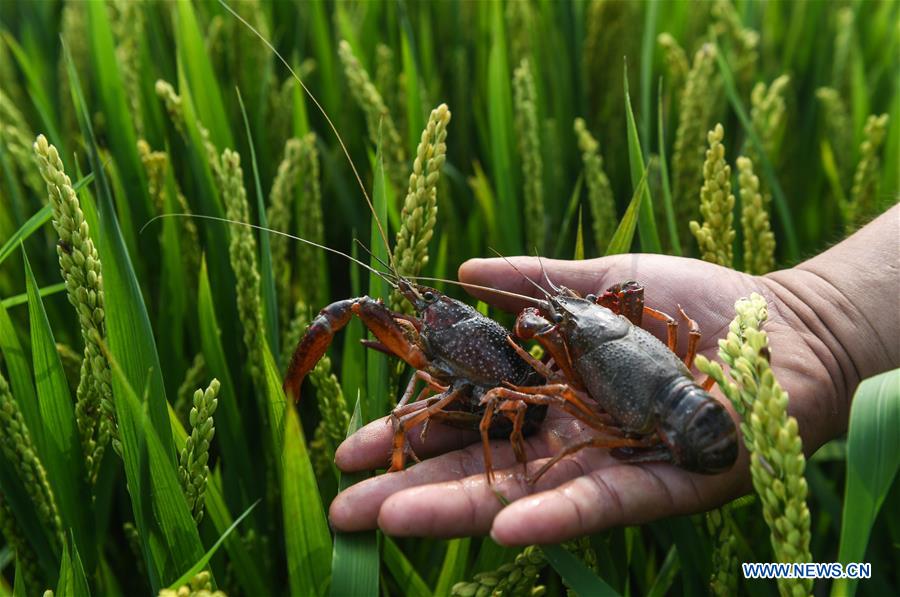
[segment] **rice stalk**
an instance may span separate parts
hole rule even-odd
[[[598,254],[606,249],[617,225],[614,197],[610,183],[603,167],[603,159],[600,153],[599,144],[588,130],[585,121],[578,117],[574,123],[574,127],[582,157],[593,224],[595,247]]]
[[[144,9],[145,5],[143,0],[112,0],[111,27],[117,42],[116,55],[122,77],[125,94],[128,102],[136,133],[139,138],[144,136],[144,128],[143,115],[141,107],[140,68],[140,41],[143,37],[145,16]]]
[[[10,155],[20,177],[36,196],[41,197],[45,192],[45,188],[38,170],[35,166],[32,156],[31,147],[34,136],[22,113],[9,96],[0,88],[0,144],[4,146],[4,151]]]
[[[531,36],[534,18],[530,2],[524,0],[506,3],[506,17],[509,46],[513,64],[517,64],[532,54],[531,45],[532,47]]]
[[[196,389],[207,376],[207,371],[205,359],[202,352],[198,352],[195,356],[190,366],[185,373],[185,377],[177,391],[175,405],[174,403],[173,408],[179,420],[186,426],[189,424],[189,413],[193,403],[193,395]]]
[[[406,154],[401,136],[393,119],[380,93],[372,83],[368,74],[356,58],[350,45],[346,40],[341,40],[338,51],[352,93],[357,103],[365,113],[369,135],[373,145],[380,147],[385,160],[385,169],[395,189],[402,189],[406,180]]]
[[[739,563],[736,555],[737,542],[733,529],[734,521],[729,508],[725,506],[708,512],[706,516],[707,529],[715,544],[712,560],[712,573],[709,583],[710,593],[720,597],[729,597],[737,594],[738,577],[737,572]]]
[[[299,188],[299,197],[297,203],[297,230],[300,236],[320,244],[325,242],[319,156],[316,133],[309,133],[300,140],[299,166],[298,170]],[[301,244],[296,247],[296,264],[298,271],[302,272],[303,282],[300,286],[300,298],[311,304],[319,298],[318,286],[326,276],[322,268],[321,250],[308,244]]]
[[[760,138],[765,152],[770,161],[775,162],[784,135],[787,118],[787,112],[785,96],[790,80],[789,75],[781,75],[767,86],[762,81],[756,84],[751,93],[751,119],[754,129]],[[748,143],[745,151],[751,160],[758,162],[755,148],[752,143]]]
[[[702,226],[696,221],[690,221],[690,230],[697,240],[702,258],[706,261],[732,268],[733,258],[733,244],[735,233],[733,226],[733,213],[735,198],[731,190],[731,170],[725,160],[723,143],[724,130],[721,124],[717,125],[708,135],[709,147],[703,167],[704,182],[700,192],[700,211],[703,218]]]
[[[220,386],[219,381],[214,378],[205,391],[200,389],[196,390],[193,397],[193,405],[189,414],[190,433],[179,457],[179,474],[183,490],[195,521],[200,524],[204,513],[204,498],[209,472],[208,462],[210,445],[215,433],[215,427],[213,417],[218,404],[217,397]]]
[[[148,143],[140,138],[137,143],[138,153],[147,174],[149,195],[158,214],[167,214],[166,203],[166,183],[169,164],[169,157],[166,152],[158,151],[152,151]],[[199,235],[196,224],[192,218],[188,217],[177,218],[181,240],[181,255],[184,268],[186,272],[192,272],[199,271],[200,257],[198,250],[200,246]],[[175,184],[176,202],[181,213],[191,215],[191,210],[185,197],[178,187],[176,180]]]
[[[313,454],[314,464],[318,474],[323,475],[332,465],[336,448],[345,439],[350,420],[350,412],[339,382],[332,370],[331,360],[324,356],[310,373],[310,380],[316,389],[317,401],[321,419],[315,433],[315,441],[311,444]]]
[[[401,99],[399,77],[395,65],[394,52],[389,46],[379,42],[376,46],[375,61],[375,86],[381,95],[389,113],[401,116],[406,112],[400,104]],[[403,123],[398,121],[398,127],[403,128]]]
[[[863,221],[875,212],[878,197],[881,165],[879,154],[879,150],[885,139],[887,131],[888,115],[884,114],[879,116],[869,115],[864,130],[864,137],[859,150],[860,157],[855,172],[849,202],[844,207],[844,220],[847,233],[852,232]]]
[[[229,254],[231,263],[237,282],[236,292],[239,317],[243,328],[243,337],[249,360],[249,370],[254,383],[261,387],[260,381],[262,358],[260,352],[259,343],[265,329],[260,292],[261,281],[257,261],[256,241],[252,229],[242,226],[230,228]],[[226,210],[226,216],[230,221],[250,222],[248,204],[239,154],[227,148],[221,155],[222,175],[222,195]]]
[[[672,34],[665,32],[657,35],[657,43],[662,48],[664,59],[669,76],[669,89],[677,89],[686,78],[690,69],[690,64],[685,51]]]
[[[813,561],[809,550],[810,536],[810,515],[806,501],[808,490],[804,476],[805,460],[796,419],[787,415],[789,397],[775,379],[769,363],[770,348],[767,333],[760,328],[767,319],[767,303],[760,295],[753,293],[750,298],[741,299],[735,304],[736,316],[730,325],[727,338],[719,341],[719,356],[729,367],[727,379],[721,365],[698,355],[697,367],[716,381],[742,418],[741,430],[750,455],[750,466],[753,485],[761,501],[764,518],[769,528],[776,561],[784,563],[804,563]],[[780,578],[777,584],[782,595],[807,595],[812,593],[812,579]]]
[[[80,0],[64,0],[60,20],[60,38],[65,43],[76,71],[80,73],[89,72],[90,57],[89,48],[89,36],[87,30],[87,3]],[[78,134],[79,128],[70,90],[68,85],[58,85],[59,101],[61,112],[60,120],[67,137],[71,138]],[[61,52],[57,65],[57,81],[68,81],[67,60]]]
[[[75,192],[56,149],[43,135],[39,135],[34,143],[34,150],[53,210],[53,224],[59,236],[57,248],[61,273],[65,281],[69,302],[76,308],[84,344],[84,364],[76,395],[76,417],[89,478],[95,480],[107,441],[116,435],[116,417],[112,399],[110,366],[101,345],[106,339],[103,281],[100,260]]]
[[[823,87],[816,90],[816,97],[819,101],[822,109],[822,116],[821,121],[828,141],[834,156],[840,178],[844,185],[850,179],[853,168],[853,158],[854,134],[848,110],[842,97],[836,89],[829,87]]]
[[[526,243],[529,248],[536,248],[540,251],[544,251],[544,229],[543,166],[539,133],[535,83],[529,60],[526,57],[514,71],[514,99],[516,123],[516,132],[521,159],[524,184],[524,196],[526,231]]]
[[[739,173],[739,184],[742,207],[741,220],[743,239],[744,268],[747,273],[761,275],[774,270],[775,237],[771,227],[768,206],[772,198],[761,192],[759,178],[754,174],[752,160],[741,155],[736,161]]]
[[[681,93],[679,118],[671,164],[672,168],[673,194],[677,221],[683,225],[696,218],[697,210],[696,193],[703,180],[703,157],[706,135],[719,92],[719,85],[716,68],[716,47],[706,43],[697,52]]]
[[[0,374],[0,447],[6,460],[15,471],[27,493],[43,526],[50,531],[58,546],[64,543],[65,537],[55,498],[47,477],[46,471],[37,454],[27,425],[16,401],[5,378]]]
[[[291,209],[294,197],[294,192],[299,175],[301,144],[298,138],[291,138],[285,143],[283,160],[279,164],[269,197],[269,205],[266,216],[268,225],[274,230],[287,231],[291,230]],[[276,267],[275,280],[280,314],[279,321],[287,321],[291,302],[291,262],[288,256],[289,246],[287,238],[280,235],[273,235],[270,240],[272,262]]]
[[[409,180],[407,193],[401,213],[401,226],[397,233],[394,254],[395,263],[399,274],[407,276],[417,276],[428,261],[428,245],[433,235],[437,214],[437,186],[446,154],[446,145],[447,127],[451,118],[451,114],[446,104],[441,104],[431,112],[417,148],[417,153]],[[402,296],[395,291],[391,296],[391,307],[396,310],[403,308],[406,303]]]
[[[186,127],[181,97],[177,94],[171,84],[161,79],[155,83],[155,90],[158,97],[162,99],[172,122],[176,129],[189,144],[190,142]],[[224,178],[222,161],[215,145],[211,140],[209,131],[198,120],[196,123],[206,157],[217,186],[222,189],[225,183]]]
[[[490,595],[518,595],[534,597],[538,597],[546,593],[546,586],[535,586],[539,578],[541,571],[547,563],[543,553],[538,546],[529,546],[516,556],[515,561],[504,564],[495,570],[476,574],[471,581],[456,583],[451,589],[451,596],[456,597],[480,597]]]
[[[4,498],[0,495],[0,530],[7,546],[12,550],[17,574],[21,571],[27,594],[34,594],[42,585],[40,568],[38,562],[38,557],[28,541],[26,535],[17,522],[12,511]]]
[[[740,86],[745,90],[754,79],[759,58],[759,33],[743,26],[740,15],[730,0],[717,0],[712,6],[711,13],[713,20],[712,30],[714,38],[722,40],[728,49],[728,58]]]

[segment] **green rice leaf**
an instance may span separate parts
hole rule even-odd
[[[658,89],[658,108],[657,112],[658,122],[658,147],[660,171],[667,228],[671,245],[670,249],[672,254],[678,256],[682,256],[682,251],[674,209],[666,155],[665,133],[664,120],[662,79],[660,79]]]
[[[219,150],[235,146],[220,90],[204,42],[205,37],[199,27],[192,2],[180,1],[175,4],[176,39],[178,46],[178,56],[180,65],[193,93],[193,105],[198,111],[198,117],[208,128],[213,142]]]
[[[628,83],[626,63],[624,70],[624,85],[626,112],[628,149],[631,180],[636,192],[642,185],[638,182],[647,176],[638,133],[631,105]],[[638,227],[641,243],[641,251],[651,253],[662,253],[661,245],[656,227],[652,200],[648,186],[644,185],[641,192],[642,199],[638,213]]]
[[[584,242],[582,211],[579,207],[578,218],[578,222],[574,252],[573,259],[576,260],[581,260],[585,259]]]
[[[447,546],[442,566],[434,592],[435,595],[448,595],[452,586],[458,582],[465,580],[469,553],[472,541],[471,537],[464,537],[447,541]]]
[[[572,225],[576,218],[576,214],[580,217],[581,211],[580,207],[581,191],[584,179],[583,171],[580,172],[572,191],[562,223],[562,227],[557,239],[553,255],[558,256],[562,254],[563,250],[563,244],[568,236]]]
[[[663,597],[669,593],[675,578],[681,568],[677,548],[673,545],[669,549],[665,558],[647,594],[647,597]]]
[[[370,261],[370,266],[376,269],[380,267],[376,259],[388,262],[388,252],[378,230],[377,221],[386,227],[388,206],[392,188],[386,177],[381,149],[373,160],[374,184],[372,199],[375,212],[372,216],[370,235],[370,245],[373,255]],[[388,410],[389,399],[387,389],[389,384],[387,356],[377,351],[368,350],[366,355],[367,399],[363,405],[364,421],[370,421]],[[369,274],[369,296],[378,297],[388,297],[391,289],[385,281],[375,274]]]
[[[261,274],[261,290],[265,322],[269,345],[273,354],[280,354],[278,309],[271,252],[270,234],[267,230],[266,210],[259,174],[254,144],[246,111],[240,91],[236,90],[246,131],[248,145],[250,150],[257,202],[257,210],[260,228],[259,259]]]
[[[259,503],[259,499],[250,506],[221,534],[219,538],[207,552],[190,568],[179,578],[169,585],[169,589],[173,590],[177,590],[181,585],[188,584],[191,579],[205,568],[211,559],[228,537]]]
[[[66,289],[65,282],[59,283],[43,287],[38,290],[39,296],[43,298],[49,296],[65,291]],[[26,304],[28,300],[27,293],[24,293],[1,300],[0,304],[5,308]]]
[[[541,546],[548,561],[569,587],[578,595],[596,597],[610,597],[619,595],[613,588],[600,578],[582,562],[572,554],[558,545]]]
[[[900,369],[896,369],[862,381],[854,395],[851,408],[847,447],[847,472],[838,560],[843,563],[864,561],[871,528],[900,467],[900,408]],[[833,587],[831,595],[854,595],[859,581],[848,579],[837,579]]]
[[[142,402],[128,381],[122,368],[109,352],[110,367],[112,372],[119,434],[128,486],[136,522],[142,542],[152,587],[155,592],[168,584],[203,555],[202,544],[182,490],[176,469],[169,452],[163,445],[150,418],[145,411],[147,401]],[[167,423],[170,418],[166,409]],[[168,433],[171,440],[171,426]]]
[[[421,96],[419,73],[411,37],[411,30],[403,26],[401,38],[402,60],[404,77],[406,82],[406,119],[408,136],[407,147],[408,151],[415,151],[425,125],[425,116],[423,112],[423,104]],[[397,189],[397,192],[403,192],[403,189]]]
[[[772,165],[766,154],[766,151],[758,134],[754,129],[750,118],[741,100],[724,52],[721,48],[717,48],[715,55],[726,93],[731,105],[756,151],[765,181],[773,196],[781,225],[785,234],[788,260],[795,263],[799,258],[799,253],[797,237],[789,205],[779,183]]]
[[[26,423],[40,453],[44,453],[43,424],[41,420],[37,397],[34,384],[29,356],[21,344],[16,330],[4,304],[0,302],[0,345],[8,373],[13,395],[21,410]]]
[[[282,502],[288,573],[291,595],[325,595],[328,585],[330,568],[327,563],[332,553],[331,540],[322,504],[297,413],[293,406],[286,410],[282,459]]]
[[[91,593],[83,565],[77,547],[73,544],[70,551],[69,544],[63,545],[63,555],[61,560],[58,584],[54,597],[90,597]]]
[[[643,195],[647,182],[647,171],[644,171],[637,187],[626,211],[607,247],[604,254],[608,255],[626,253],[630,251],[635,231],[638,225],[639,212],[641,204],[643,203]]]
[[[516,193],[514,158],[512,134],[513,126],[511,87],[511,75],[508,63],[506,38],[502,4],[498,3],[490,3],[491,25],[491,46],[488,59],[487,84],[488,110],[488,128],[492,161],[491,170],[497,189],[498,211],[504,215],[505,224],[497,229],[500,236],[496,239],[501,253],[510,255],[522,245],[522,223],[520,219],[520,204],[517,200]]]
[[[404,594],[413,597],[430,597],[432,593],[415,569],[394,541],[389,537],[385,536],[383,554],[385,564],[400,587],[403,587]]]
[[[13,597],[27,597],[27,593],[25,585],[24,575],[22,571],[22,567],[18,558],[16,556],[15,563],[15,567],[14,582],[12,594]]]
[[[646,156],[650,146],[652,115],[651,105],[652,77],[654,50],[656,44],[658,12],[660,3],[656,2],[650,2],[645,5],[643,28],[641,43],[640,76],[640,100],[641,115],[640,140]]]
[[[5,42],[12,52],[20,68],[25,76],[28,95],[41,118],[41,125],[47,131],[47,136],[59,150],[61,156],[68,156],[63,139],[59,133],[56,123],[55,112],[52,102],[47,94],[47,86],[38,71],[38,65],[33,62],[29,52],[22,48],[13,36],[5,30],[0,32]],[[64,162],[67,157],[63,157]]]
[[[78,429],[76,424],[73,405],[65,375],[56,350],[56,345],[28,258],[23,251],[29,307],[33,367],[35,378],[43,440],[40,455],[55,496],[64,528],[71,530],[76,545],[80,545],[92,566],[97,557],[93,523],[92,498],[86,482],[86,474]]]
[[[376,597],[379,593],[379,559],[378,536],[375,531],[363,531],[352,533],[335,532],[332,560],[332,572],[331,597],[339,597],[345,595],[352,595],[362,597]],[[352,473],[342,473],[339,482],[340,492],[372,475],[368,472]],[[360,428],[362,420],[359,395],[356,401],[347,434],[348,438]]]
[[[202,256],[199,277],[197,315],[202,350],[209,373],[221,382],[216,415],[216,435],[220,438],[219,447],[229,467],[233,467],[243,492],[240,503],[247,503],[254,490],[260,486],[262,479],[258,467],[253,467],[249,458],[250,451],[247,442],[248,436],[243,424],[243,417],[235,392],[235,387],[222,343],[205,256]]]

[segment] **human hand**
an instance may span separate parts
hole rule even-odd
[[[330,518],[336,528],[347,531],[379,527],[391,535],[464,536],[490,532],[495,540],[504,544],[552,543],[623,524],[638,524],[663,517],[707,510],[745,493],[750,487],[746,452],[742,446],[738,461],[730,471],[719,475],[698,475],[667,464],[625,464],[612,458],[605,449],[586,449],[556,464],[533,487],[526,482],[508,441],[492,441],[496,483],[489,487],[484,476],[482,451],[477,434],[433,424],[424,443],[419,440],[420,429],[410,430],[409,440],[419,456],[435,456],[403,471],[369,479],[342,492],[331,505]],[[774,373],[791,398],[790,411],[797,419],[808,453],[844,429],[847,418],[847,404],[839,384],[833,383],[837,359],[828,345],[811,334],[809,326],[786,287],[771,277],[756,277],[697,260],[657,255],[631,254],[578,262],[542,260],[550,279],[583,294],[598,292],[617,282],[634,279],[644,285],[647,306],[673,313],[679,304],[698,323],[703,335],[697,352],[715,360],[718,339],[726,335],[736,300],[757,291],[769,302],[768,332]],[[391,446],[391,426],[386,418],[370,423],[343,443],[336,452],[336,465],[346,472],[386,467]],[[563,447],[593,432],[564,413],[551,408],[539,432],[526,439],[527,472],[532,474]],[[460,269],[459,280],[534,296],[540,293],[503,259],[469,260]],[[506,310],[516,311],[526,304],[480,290],[472,294]],[[511,262],[534,281],[542,278],[536,258],[511,258]],[[664,324],[647,320],[647,328],[661,338],[665,335]],[[679,347],[687,347],[687,329],[679,329]],[[495,490],[512,503],[504,507]],[[717,390],[713,396],[727,403]]]

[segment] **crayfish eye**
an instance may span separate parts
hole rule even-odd
[[[430,292],[431,291],[427,291],[422,295],[424,300],[429,303],[434,301],[435,297],[434,293]]]
[[[552,316],[552,320],[557,324],[562,322],[563,318],[562,314],[558,313],[554,313]]]

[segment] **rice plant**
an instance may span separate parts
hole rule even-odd
[[[280,389],[292,351],[319,309],[335,301],[369,294],[404,312],[411,308],[382,281],[343,258],[277,234],[297,235],[403,275],[451,279],[468,258],[534,253],[556,259],[658,251],[699,258],[759,275],[794,265],[837,242],[897,202],[900,191],[899,4],[893,1],[816,3],[579,1],[417,2],[66,0],[0,2],[0,594],[117,595],[508,595],[819,594],[888,594],[900,591],[897,429],[900,400],[894,371],[862,383],[855,399],[848,433],[813,454],[803,452],[802,428],[769,364],[791,356],[769,353],[767,334],[779,320],[757,295],[739,303],[730,329],[724,319],[718,364],[700,359],[742,418],[741,437],[750,454],[748,496],[711,511],[609,530],[562,544],[509,548],[481,535],[442,539],[335,532],[325,514],[335,495],[367,476],[339,472],[334,453],[347,433],[387,414],[397,398],[394,360],[359,345],[366,332],[354,319],[312,371],[296,405]],[[745,580],[740,562],[872,562],[872,579]],[[428,282],[475,306],[462,288]],[[512,316],[478,305],[507,326]]]

